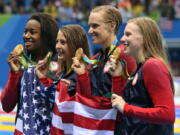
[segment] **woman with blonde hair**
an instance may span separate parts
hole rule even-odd
[[[88,24],[90,25],[88,33],[92,36],[92,38],[94,45],[101,45],[102,48],[99,49],[97,53],[92,57],[94,58],[96,62],[89,63],[92,65],[88,71],[84,68],[83,63],[80,62],[74,58],[74,62],[72,67],[77,74],[83,76],[84,74],[84,81],[86,81],[90,79],[91,84],[90,85],[91,88],[89,93],[92,95],[97,96],[103,96],[111,92],[118,93],[116,94],[121,94],[123,88],[126,81],[126,79],[122,77],[119,78],[117,77],[112,78],[110,74],[104,71],[109,60],[109,56],[112,55],[116,48],[120,48],[120,54],[118,60],[123,60],[127,65],[127,69],[128,73],[129,73],[133,72],[136,68],[136,64],[134,59],[130,56],[125,55],[124,52],[124,46],[120,45],[119,41],[118,41],[117,37],[120,27],[122,24],[122,20],[120,12],[115,7],[108,5],[104,5],[102,6],[98,6],[93,9],[90,13]],[[118,80],[121,82],[118,88],[119,89],[113,89],[112,91],[112,81],[116,81]]]
[[[136,72],[130,76],[129,80],[127,81],[125,89],[122,97],[115,94],[113,94],[111,98],[112,102],[112,106],[118,109],[123,115],[122,121],[120,129],[122,135],[161,135],[159,134],[168,135],[173,135],[173,127],[175,119],[174,93],[174,87],[173,85],[171,71],[162,42],[161,34],[156,22],[151,19],[147,17],[140,17],[129,20],[126,27],[125,26],[124,34],[121,40],[124,42],[125,50],[125,54],[129,55],[134,57],[138,65]],[[117,76],[121,73],[121,65],[114,62],[112,57],[110,64],[114,70],[110,72],[111,74],[115,72]]]
[[[78,78],[84,78],[84,80],[81,79],[81,80],[80,84],[83,84],[85,81],[87,85],[89,81],[88,89],[83,85],[79,85],[82,91],[80,92],[84,94],[89,94],[95,96],[110,97],[111,93],[115,93],[119,95],[121,95],[123,90],[124,89],[127,78],[126,79],[127,76],[122,77],[124,76],[113,77],[107,72],[106,71],[108,70],[109,56],[113,54],[116,49],[120,49],[120,56],[116,59],[124,62],[126,66],[123,67],[123,69],[127,74],[127,71],[130,75],[136,68],[136,64],[134,59],[130,56],[125,55],[124,52],[124,46],[119,43],[117,36],[120,28],[122,24],[122,19],[121,14],[118,9],[112,6],[108,5],[101,5],[103,6],[98,6],[93,9],[90,13],[88,21],[89,29],[88,33],[91,35],[92,39],[94,45],[101,45],[101,47],[97,52],[92,58],[95,62],[90,63],[91,65],[88,71],[87,69],[84,65],[75,58],[72,66],[74,70],[78,75]],[[119,128],[119,114],[116,122],[116,126],[115,130]],[[117,86],[112,87],[112,82],[118,82]],[[115,131],[115,134],[118,134],[118,131]]]

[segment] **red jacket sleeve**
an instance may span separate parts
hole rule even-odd
[[[125,104],[124,113],[131,116],[136,117],[143,120],[154,123],[174,123],[175,121],[175,111],[174,98],[173,91],[171,85],[171,77],[165,65],[160,61],[156,59],[151,59],[143,65],[143,74],[145,86],[154,105],[154,107],[152,108],[143,108]]]
[[[91,95],[91,91],[90,78],[89,73],[87,70],[84,74],[80,75],[77,76],[77,83],[79,87],[79,89],[77,89],[77,92],[81,94]]]
[[[122,95],[123,93],[124,87],[125,89],[126,80],[121,77],[122,76],[118,76],[116,77],[112,77],[112,92],[118,95]]]
[[[19,84],[21,76],[21,73],[17,73],[9,72],[8,81],[3,91],[2,92],[1,97],[2,107],[5,112],[11,112],[14,108],[16,105],[18,101],[19,95],[19,89],[20,91]]]

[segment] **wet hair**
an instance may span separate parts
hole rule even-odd
[[[143,37],[143,54],[146,60],[147,58],[153,57],[158,59],[162,61],[167,67],[170,73],[171,73],[171,68],[169,62],[167,58],[165,47],[164,48],[163,43],[161,33],[159,28],[156,22],[150,18],[148,17],[138,17],[129,20],[128,23],[133,23],[138,26]],[[172,88],[174,88],[173,84],[172,83]]]
[[[62,27],[61,26],[60,30],[63,34],[66,39],[69,50],[72,57],[76,56],[75,55],[75,53],[78,48],[82,48],[84,52],[84,54],[86,54],[89,58],[90,56],[89,45],[88,40],[86,34],[86,33],[83,28],[79,25],[66,25]]]
[[[122,22],[122,17],[120,11],[116,8],[112,6],[108,5],[104,5],[102,6],[98,6],[93,9],[92,9],[91,13],[99,12],[103,12],[103,17],[105,22],[112,22],[116,23],[116,26],[114,31],[116,35],[118,34],[119,30],[120,26],[121,28]]]
[[[35,20],[39,22],[41,27],[40,28],[41,34],[40,32],[41,36],[41,40],[43,43],[43,47],[42,51],[46,52],[45,53],[45,54],[49,51],[53,51],[51,52],[55,53],[56,40],[58,31],[59,29],[58,25],[56,21],[53,17],[48,14],[44,13],[36,13],[32,15],[28,20],[28,21],[31,20]]]

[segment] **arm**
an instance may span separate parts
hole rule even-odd
[[[150,61],[144,64],[143,69],[144,82],[151,99],[154,105],[154,107],[152,108],[143,108],[125,104],[124,113],[125,114],[150,122],[157,123],[174,123],[175,119],[175,114],[174,97],[171,86],[170,80],[170,76],[164,64],[163,64],[159,61],[155,60],[157,61],[150,62]]]
[[[2,107],[5,112],[11,112],[13,110],[17,103],[18,102],[19,92],[20,89],[18,85],[19,85],[20,80],[21,76],[21,73],[13,73],[12,70],[9,74],[8,81],[6,85],[4,90],[2,92],[1,97]]]
[[[116,75],[112,75],[112,92],[118,95],[122,95],[124,88],[126,84],[126,79],[128,78],[124,78],[122,75],[114,76]],[[124,60],[127,65],[127,66],[124,67],[123,71],[126,72],[126,71],[130,74],[136,70],[137,66],[137,65],[133,57],[125,55],[124,52],[124,46],[120,46],[122,45],[118,46],[121,50],[120,57],[120,59]],[[118,68],[121,66],[119,65],[118,65]],[[118,69],[116,69],[116,70],[120,70]]]
[[[80,93],[81,94],[91,95],[91,91],[90,80],[89,72],[87,71],[87,67],[88,67],[85,63],[81,62],[76,58],[78,57],[74,57],[73,60],[72,68],[77,75],[77,81],[76,92]]]
[[[90,78],[89,73],[87,70],[85,73],[77,76],[77,83],[79,86],[79,91],[78,89],[77,87],[77,92],[81,94],[91,95],[91,91]]]
[[[112,92],[118,95],[122,95],[123,93],[123,92],[126,82],[127,81],[120,76],[114,76],[116,77],[112,77]]]

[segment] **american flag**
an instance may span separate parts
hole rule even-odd
[[[110,99],[102,97],[87,95],[82,95],[77,93],[73,96],[68,98],[64,98],[64,97],[68,97],[63,92],[63,94],[56,92],[55,104],[53,112],[52,125],[50,132],[51,135],[103,135],[114,135],[115,122],[117,113],[117,110],[113,108],[111,104]]]
[[[16,124],[15,135],[49,135],[50,125],[51,127],[52,112],[54,101],[55,94],[56,84],[53,84],[49,87],[45,87],[38,79],[35,74],[34,67],[30,67],[26,69],[25,68],[21,81],[21,87],[20,98],[17,115]]]

